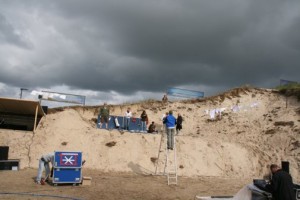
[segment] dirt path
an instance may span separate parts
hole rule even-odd
[[[107,200],[120,199],[128,199],[133,200],[135,199],[152,200],[162,199],[166,200],[171,199],[183,200],[194,199],[196,195],[206,196],[215,195],[233,195],[241,188],[252,180],[238,179],[228,179],[207,177],[189,178],[179,177],[179,181],[178,185],[167,186],[167,181],[165,176],[148,176],[132,174],[116,173],[102,173],[96,170],[89,170],[85,169],[83,172],[84,176],[90,176],[93,178],[91,186],[78,186],[66,185],[68,186],[37,185],[33,182],[37,171],[33,169],[26,169],[19,171],[0,171],[0,199],[24,199],[28,200],[43,199],[68,199],[59,197],[73,197],[73,199],[103,199]],[[24,195],[26,194],[18,195],[4,194],[2,193],[27,193],[39,195],[52,195],[58,197]]]

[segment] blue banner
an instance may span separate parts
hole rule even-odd
[[[167,94],[172,96],[176,96],[186,98],[200,98],[204,97],[204,92],[197,91],[191,90],[182,89],[178,88],[168,88],[167,90]]]
[[[142,131],[141,122],[141,118],[133,118],[135,117],[130,118],[128,123],[128,127],[126,127],[127,125],[126,117],[120,116],[115,116],[113,115],[109,116],[107,127],[106,128],[106,123],[101,124],[101,117],[102,116],[98,115],[97,124],[97,128],[102,129],[114,129],[125,130],[125,129],[132,132],[140,132]]]
[[[280,79],[280,85],[285,85],[297,83],[298,82],[286,80]]]

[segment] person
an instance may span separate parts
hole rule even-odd
[[[163,122],[168,115],[168,112],[167,111],[164,115],[163,113],[162,120]]]
[[[153,122],[149,125],[148,129],[148,133],[155,133],[156,132],[157,134],[158,130],[157,132],[156,127],[154,121],[151,121]]]
[[[176,119],[173,115],[173,112],[170,110],[167,117],[165,118],[164,123],[166,124],[167,130],[167,149],[169,149],[173,150],[174,146],[174,139],[175,129]]]
[[[140,131],[145,132],[146,131],[148,122],[148,118],[147,114],[145,110],[144,109],[141,115],[141,128],[142,130]]]
[[[175,122],[177,122],[176,125],[176,134],[177,136],[182,128],[182,125],[183,119],[180,113],[178,113],[177,121]]]
[[[293,188],[294,186],[292,179],[292,178],[289,173],[286,172],[281,169],[278,165],[274,164],[273,163],[270,167],[271,172],[272,174],[272,178],[270,184],[266,186],[266,189],[270,192],[272,193],[272,199],[275,200],[296,200],[296,195]]]
[[[54,153],[50,153],[42,156],[39,160],[39,166],[38,173],[36,179],[36,183],[39,184],[44,184],[43,180],[42,179],[42,174],[45,167],[45,175],[46,175],[44,180],[47,182],[49,177],[51,173],[51,172],[50,168],[49,163],[51,163],[53,167],[54,159]]]
[[[104,128],[103,127],[104,122],[105,124],[105,128],[108,129],[108,125],[110,112],[108,108],[107,109],[107,105],[108,104],[104,103],[103,107],[101,107],[99,114],[101,118],[100,119],[100,128]],[[102,124],[102,127],[101,126]]]
[[[163,104],[164,103],[167,103],[168,102],[168,98],[166,94],[165,94],[162,99]]]
[[[163,132],[167,133],[167,128],[165,123],[165,119],[168,115],[168,112],[164,113],[166,114],[163,114],[162,118],[163,126]]]
[[[127,111],[125,113],[125,117],[124,115],[125,119],[125,127],[123,127],[127,130],[129,130],[130,120],[132,116],[132,113],[130,108],[127,108]]]

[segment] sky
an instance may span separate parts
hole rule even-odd
[[[279,85],[280,79],[299,81],[300,64],[300,0],[294,0],[146,0],[44,0],[0,0],[0,97],[20,98],[20,88],[29,89],[23,92],[23,98],[38,99],[29,92],[33,90],[41,91],[45,90],[86,96],[86,105],[98,105],[107,102],[111,104],[134,102],[147,99],[161,99],[167,88],[174,87],[205,92],[205,96],[214,95],[232,88],[247,85],[258,87],[273,88]]]

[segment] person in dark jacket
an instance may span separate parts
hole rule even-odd
[[[177,136],[182,128],[182,125],[183,119],[180,113],[178,113],[177,121],[176,124],[177,122],[176,127],[176,134]]]
[[[107,130],[108,129],[108,125],[110,112],[108,108],[106,103],[104,103],[104,104],[100,109],[99,116],[100,114],[100,128],[103,128],[104,123]]]
[[[148,118],[147,114],[145,110],[144,109],[141,115],[141,127],[142,131],[141,129],[142,132],[146,132],[148,122]]]
[[[162,99],[163,104],[166,104],[168,102],[168,98],[166,94],[165,94]]]
[[[149,133],[158,133],[158,131],[156,129],[155,123],[153,122],[149,125],[148,132]]]
[[[294,188],[294,184],[293,183],[292,178],[289,173],[286,172],[281,169],[278,165],[274,164],[273,163],[270,167],[270,169],[272,173],[272,179],[270,184],[266,186],[267,190],[269,190],[272,194],[272,199],[275,200],[296,200],[296,195],[293,188]]]

